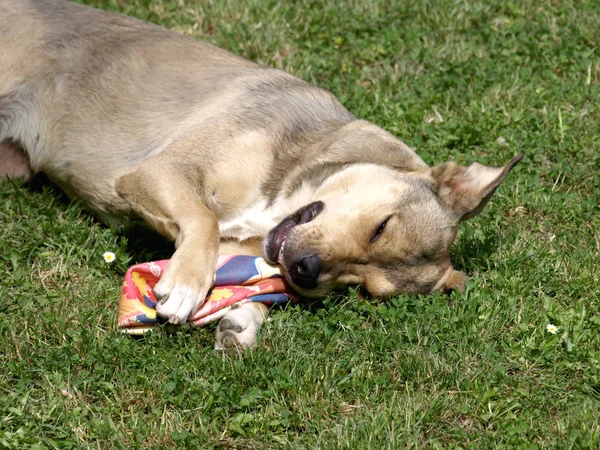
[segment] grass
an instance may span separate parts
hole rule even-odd
[[[360,302],[353,295],[325,300],[320,308],[288,307],[272,313],[257,350],[242,357],[226,357],[212,351],[214,329],[156,333],[136,341],[114,330],[121,279],[128,264],[168,255],[171,248],[150,235],[107,229],[51,187],[33,188],[5,180],[0,185],[0,448],[324,448],[376,449],[395,448],[597,448],[600,444],[600,151],[600,3],[590,0],[391,1],[237,1],[85,0],[92,6],[119,11],[207,40],[253,60],[284,69],[333,91],[355,115],[379,124],[407,142],[431,165],[447,161],[502,164],[521,151],[527,155],[479,217],[463,224],[452,257],[473,279],[465,295],[401,296],[381,305]],[[118,262],[107,266],[100,255],[107,249],[118,254]],[[549,322],[560,327],[555,336],[544,329]]]

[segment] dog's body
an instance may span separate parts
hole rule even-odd
[[[6,155],[4,173],[19,173],[7,166],[15,152],[9,141],[25,149],[33,172],[44,172],[71,196],[81,199],[107,221],[141,218],[177,244],[177,249],[155,292],[160,299],[157,312],[174,323],[184,322],[202,303],[213,281],[215,256],[219,253],[265,254],[268,260],[284,265],[289,282],[304,295],[319,296],[332,289],[359,284],[377,298],[405,292],[426,293],[459,285],[463,277],[450,265],[449,252],[459,221],[478,213],[518,159],[499,169],[474,164],[467,169],[450,163],[431,169],[405,144],[375,125],[354,118],[330,93],[278,70],[261,66],[210,45],[131,18],[100,11],[59,0],[0,0],[0,155]],[[221,330],[243,332],[242,318],[221,323]],[[248,346],[255,339],[253,330],[251,338],[229,337],[226,341]]]

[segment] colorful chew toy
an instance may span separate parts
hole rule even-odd
[[[285,303],[294,300],[297,296],[286,283],[280,266],[268,264],[263,258],[243,255],[220,255],[217,261],[216,278],[215,285],[208,295],[204,304],[189,320],[191,324],[201,326],[220,319],[232,305],[237,303],[260,302],[268,305]],[[158,326],[162,321],[157,317],[155,308],[156,304],[153,288],[159,280],[169,260],[133,265],[126,273],[118,312],[118,328],[129,334],[140,335]]]

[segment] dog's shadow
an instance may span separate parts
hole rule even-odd
[[[491,256],[495,251],[499,243],[500,237],[497,231],[488,228],[483,233],[470,230],[463,230],[459,238],[456,242],[451,251],[451,259],[455,269],[463,272],[468,275],[478,270],[486,269]]]
[[[139,263],[149,261],[153,261],[171,258],[175,250],[173,243],[140,221],[140,222],[117,228],[111,227],[116,235],[126,240],[126,252],[130,256],[133,263]],[[58,206],[65,209],[74,202],[56,185],[45,175],[40,173],[35,175],[31,180],[24,184],[27,189],[34,193],[41,193],[49,190],[51,194],[57,201]],[[81,214],[91,217],[94,221],[102,226],[108,226],[104,223],[93,213],[88,210],[81,204]]]
[[[127,254],[131,257],[132,263],[139,263],[143,262],[170,259],[175,251],[174,244],[163,236],[143,224],[134,224],[118,230],[118,234],[126,239],[126,244]]]

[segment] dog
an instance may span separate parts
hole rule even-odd
[[[0,173],[14,177],[43,172],[70,196],[79,199],[108,224],[141,219],[175,243],[176,249],[160,282],[155,287],[158,314],[173,324],[183,323],[201,306],[214,281],[216,255],[235,253],[261,255],[284,268],[288,283],[304,297],[319,297],[335,290],[357,285],[369,297],[384,299],[402,293],[429,294],[436,290],[462,289],[466,276],[452,268],[450,250],[460,222],[479,213],[522,155],[518,155],[503,167],[490,167],[475,163],[467,167],[450,162],[431,168],[405,143],[373,124],[353,117],[331,93],[279,70],[259,65],[209,44],[124,16],[60,0],[0,0]],[[252,348],[265,313],[254,303],[230,311],[217,327],[217,348]]]

